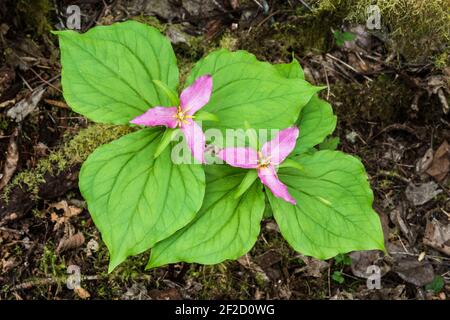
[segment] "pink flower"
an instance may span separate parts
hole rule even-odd
[[[203,75],[195,80],[193,84],[183,90],[180,96],[180,106],[166,107],[159,106],[153,107],[143,114],[133,119],[130,123],[147,126],[157,126],[161,125],[170,128],[180,128],[184,135],[188,145],[193,155],[199,162],[204,163],[205,137],[200,126],[193,120],[195,118],[194,114],[205,105],[207,104],[210,98],[212,90],[212,77],[209,75]]]
[[[218,156],[220,158],[230,165],[236,167],[251,169],[255,168],[262,183],[270,189],[275,196],[283,199],[286,201],[296,205],[296,200],[290,195],[286,186],[278,178],[275,168],[275,166],[280,165],[292,151],[295,147],[299,132],[298,127],[291,127],[281,131],[274,139],[265,143],[259,152],[251,148],[226,148],[219,151]]]

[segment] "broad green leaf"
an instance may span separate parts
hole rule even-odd
[[[275,67],[282,76],[286,78],[294,79],[296,78],[305,79],[304,72],[299,62],[294,58],[291,62],[292,63],[282,64],[278,64],[274,65]]]
[[[235,195],[235,198],[239,198],[243,194],[253,185],[255,180],[258,178],[258,174],[257,170],[247,170],[246,174],[237,188]]]
[[[178,131],[181,129],[166,128],[162,136],[154,153],[154,157],[157,158],[170,144],[178,134]]]
[[[151,268],[163,265],[182,261],[206,264],[216,264],[228,259],[236,259],[248,252],[256,241],[260,231],[260,224],[265,206],[261,183],[256,182],[239,198],[235,198],[235,192],[247,172],[246,170],[238,169],[222,165],[206,166],[207,178],[207,188],[202,208],[193,221],[170,237],[160,242],[152,249],[150,258],[147,268]]]
[[[165,106],[170,105],[170,99],[152,80],[158,80],[164,83],[169,89],[176,91],[178,84],[178,70],[174,53],[169,41],[155,28],[133,21],[129,21],[108,26],[98,26],[82,34],[70,30],[53,32],[59,36],[61,52],[62,76],[62,83],[64,98],[73,110],[97,122],[117,124],[127,124],[130,120],[146,111],[152,106],[160,105]]]
[[[169,99],[170,103],[170,106],[179,106],[180,104],[179,98],[176,92],[168,87],[168,86],[161,81],[159,80],[153,80],[153,83],[163,92],[164,92]]]
[[[384,249],[383,235],[379,217],[372,208],[373,195],[368,182],[364,167],[360,161],[356,158],[338,151],[317,151],[313,154],[303,154],[294,158],[304,167],[304,171],[284,167],[277,172],[281,181],[287,185],[290,193],[297,201],[296,206],[273,196],[270,191],[266,191],[276,220],[284,237],[295,250],[303,254],[322,259],[328,259],[338,254],[356,250]]]
[[[211,113],[201,110],[200,110],[196,112],[194,117],[196,121],[212,121],[217,122],[221,120],[215,115]]]
[[[245,121],[249,122],[254,129],[283,129],[292,125],[296,120],[301,109],[320,88],[313,86],[300,78],[288,79],[282,76],[274,66],[268,63],[258,61],[254,56],[244,51],[230,52],[223,49],[211,53],[196,64],[187,81],[188,85],[201,75],[211,74],[213,78],[213,90],[210,102],[202,109],[217,115],[221,121],[213,126],[220,129],[235,128],[243,128]]]
[[[83,165],[80,174],[80,190],[88,205],[89,211],[104,240],[110,251],[110,272],[129,256],[138,254],[150,248],[157,242],[168,237],[191,221],[201,206],[204,194],[205,184],[204,170],[198,165],[174,165],[170,159],[171,150],[167,147],[155,160],[154,153],[162,137],[160,129],[148,128],[129,134],[111,143],[101,146],[92,153]]]
[[[314,95],[302,110],[297,123],[300,129],[300,134],[297,141],[297,145],[293,153],[298,154],[306,152],[316,145],[320,143],[330,134],[335,130],[337,118],[333,113],[331,105],[327,102]],[[304,79],[304,74],[300,65],[295,58],[290,64],[281,64],[275,65],[281,75],[288,78],[300,78]]]
[[[321,99],[315,94],[301,112],[298,123],[300,131],[299,137],[295,148],[292,154],[299,154],[307,151],[311,148],[320,143],[335,130],[337,118],[333,113],[331,105],[327,102]]]
[[[337,150],[338,144],[339,146],[340,141],[339,137],[329,137],[326,139],[321,143],[319,145],[320,150]]]
[[[300,171],[303,171],[303,173],[305,169],[301,164],[294,160],[287,158],[289,159],[285,159],[279,166],[279,168],[294,168]]]

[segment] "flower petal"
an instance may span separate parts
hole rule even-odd
[[[171,128],[176,128],[177,124],[176,118],[173,118],[177,111],[177,107],[162,107],[158,106],[150,109],[143,114],[137,117],[130,121],[130,123],[139,125],[150,126],[157,126],[162,125]]]
[[[196,122],[191,119],[189,119],[187,124],[183,124],[181,129],[186,139],[187,144],[191,151],[193,156],[197,160],[201,163],[204,163],[205,141],[205,136],[200,126]]]
[[[211,75],[203,75],[195,80],[191,85],[183,90],[180,96],[180,106],[187,114],[192,115],[197,111],[207,104],[210,98],[213,84]]]
[[[228,164],[234,167],[247,168],[256,168],[258,163],[258,156],[257,151],[251,148],[237,147],[239,148],[226,148],[222,149],[218,152],[217,156]]]
[[[258,175],[262,183],[269,188],[274,195],[296,206],[296,200],[289,194],[287,186],[282,183],[279,179],[275,171],[275,166],[270,166],[268,167],[258,169]]]
[[[299,129],[296,127],[291,127],[280,131],[276,137],[270,141],[266,142],[263,146],[261,150],[264,157],[270,157],[271,164],[277,165],[284,161],[285,158],[291,153],[295,146],[299,133]]]

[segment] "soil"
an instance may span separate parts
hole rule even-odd
[[[58,40],[48,31],[62,27],[68,16],[65,10],[69,3],[64,0],[19,1],[3,1],[0,5],[0,45],[4,54],[0,56],[0,170],[0,213],[0,299],[349,299],[448,299],[450,292],[450,147],[450,119],[447,113],[450,94],[449,33],[432,34],[439,44],[427,46],[427,54],[406,52],[393,28],[399,25],[391,12],[382,30],[369,30],[344,1],[274,1],[227,0],[215,1],[187,0],[179,1],[159,0],[151,5],[139,0],[69,1],[78,5],[83,13],[81,32],[96,26],[132,19],[154,26],[170,37],[184,78],[194,62],[212,50],[222,47],[249,50],[260,59],[274,63],[289,62],[293,55],[300,61],[310,82],[328,86],[320,95],[331,103],[338,118],[337,128],[333,136],[340,138],[338,149],[362,158],[375,196],[374,207],[381,219],[389,255],[374,251],[352,252],[322,262],[297,253],[286,243],[273,220],[267,217],[261,225],[261,234],[254,248],[244,257],[212,266],[181,263],[144,272],[149,253],[130,258],[108,275],[108,252],[78,190],[78,174],[81,164],[96,147],[129,132],[128,128],[97,125],[70,110],[61,93]],[[363,273],[369,265],[378,265],[382,272],[381,289],[371,290]],[[20,119],[11,117],[9,112],[22,101],[33,109]],[[82,288],[70,290],[66,282],[74,277],[72,266],[79,266]],[[338,30],[355,34],[356,39],[339,46],[333,36]],[[438,6],[426,14],[440,16]],[[413,39],[409,34],[409,40],[421,45],[422,38]],[[44,92],[40,99],[35,98],[42,88]],[[432,23],[425,20],[424,31]]]

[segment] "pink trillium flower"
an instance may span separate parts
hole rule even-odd
[[[195,118],[194,114],[205,105],[209,102],[212,90],[212,77],[209,75],[203,75],[195,80],[193,84],[183,90],[180,96],[180,105],[171,107],[156,106],[151,108],[143,114],[133,119],[130,123],[147,126],[165,126],[169,128],[180,128],[186,138],[187,144],[193,155],[200,163],[204,163],[205,137],[200,126],[193,120]]]
[[[280,165],[292,151],[294,149],[300,130],[296,127],[291,127],[281,131],[274,139],[265,143],[259,152],[251,148],[240,147],[236,148],[227,148],[223,149],[218,152],[218,157],[223,160],[231,166],[249,169],[257,169],[259,177],[262,183],[270,189],[275,196],[281,198],[286,201],[296,205],[296,200],[289,194],[287,186],[280,181],[277,175],[275,166]]]

